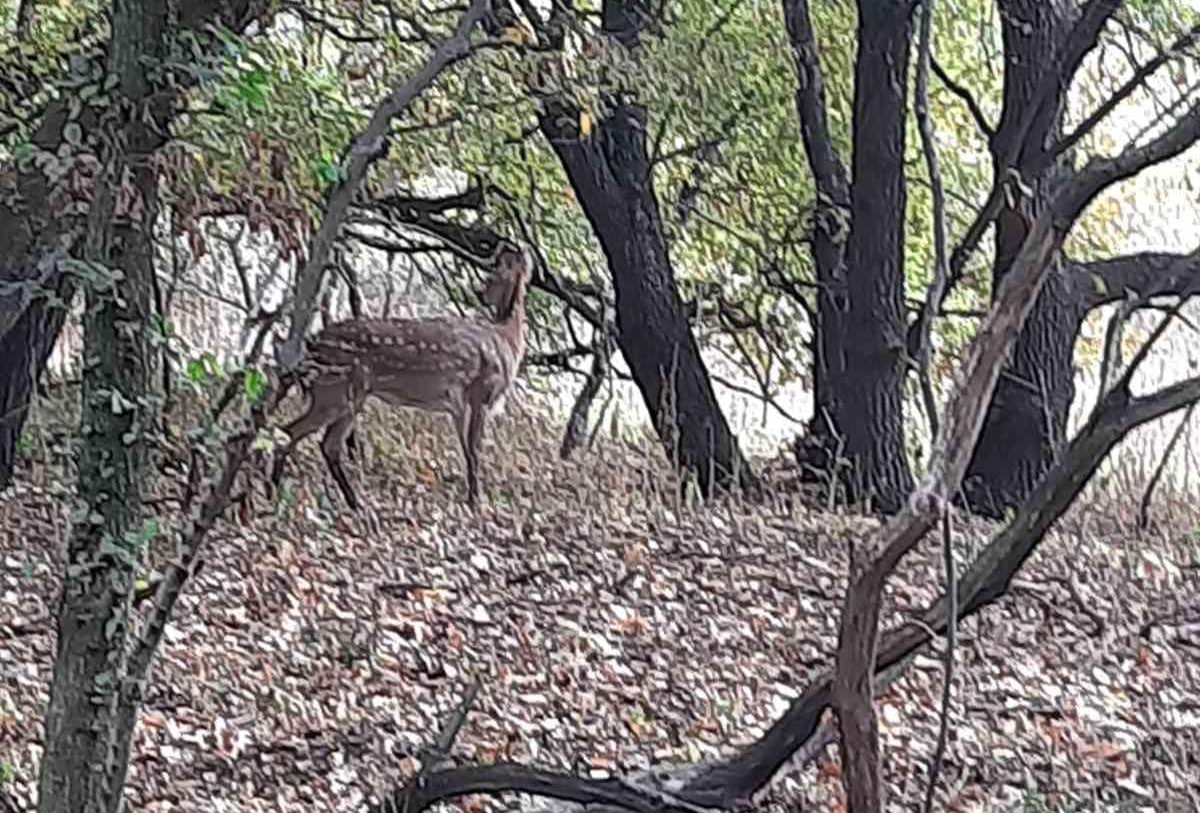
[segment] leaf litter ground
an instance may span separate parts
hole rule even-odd
[[[725,500],[698,509],[682,503],[655,443],[602,439],[576,462],[558,460],[554,435],[530,413],[499,420],[487,443],[484,462],[486,505],[478,518],[464,511],[458,451],[448,426],[435,417],[369,412],[364,427],[366,459],[352,468],[370,509],[362,519],[342,512],[311,443],[293,459],[291,486],[281,499],[221,525],[170,626],[147,693],[128,788],[129,809],[141,811],[360,811],[377,793],[405,779],[476,675],[484,687],[451,755],[460,762],[514,760],[599,776],[661,764],[725,758],[760,734],[831,660],[849,549],[877,526],[872,519],[813,511],[782,495],[766,508]],[[1076,507],[1018,576],[1012,594],[963,625],[940,810],[1200,810],[1200,518],[1194,509],[1172,505],[1161,511],[1160,531],[1138,536],[1115,508]],[[17,806],[32,806],[46,689],[53,656],[52,611],[69,488],[51,468],[34,466],[0,497],[0,784]],[[941,666],[937,650],[926,652],[878,701],[892,810],[918,809],[937,729]],[[830,746],[814,766],[788,773],[761,800],[765,808],[841,809],[837,748]],[[932,601],[941,585],[940,553],[930,539],[891,580],[887,626],[896,626]],[[985,543],[994,526],[968,521],[957,532],[959,562]],[[532,803],[512,796],[505,800],[466,799],[460,806],[477,811]]]

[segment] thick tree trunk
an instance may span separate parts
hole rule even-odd
[[[30,292],[30,296],[0,295],[0,383],[0,489],[12,480],[17,445],[27,417],[30,396],[61,330],[74,288],[71,280],[63,275],[62,261],[79,256],[85,225],[78,209],[81,202],[85,208],[97,168],[84,157],[51,182],[39,164],[12,165],[0,169],[0,284],[37,282],[43,290]],[[241,31],[263,13],[263,0],[204,0],[181,5],[178,23],[180,30],[198,31],[219,16],[221,23],[233,32]],[[51,103],[30,140],[36,150],[56,155],[61,145],[71,100],[63,96]],[[96,108],[84,105],[77,121],[84,133],[92,132],[96,124]],[[88,80],[84,72],[76,77],[82,85]],[[181,85],[194,81],[194,77],[182,76]],[[27,3],[28,14],[33,14],[34,3]]]
[[[1075,339],[1086,314],[1085,299],[1068,268],[1052,269],[1001,378],[962,488],[970,510],[995,518],[1020,504],[1055,460],[1065,440],[1068,419],[1075,392],[1073,357]],[[991,146],[994,157],[1002,156],[1020,134],[1015,132],[1046,70],[1055,70],[1055,52],[1074,23],[1074,9],[1059,0],[1004,0],[1002,16],[1006,70],[1003,114]],[[1059,135],[1064,107],[1065,84],[1059,95],[1043,108],[1021,147],[1016,164],[1023,186],[1033,194],[1020,197],[1017,209],[1006,208],[996,222],[993,268],[993,292],[999,286],[1023,240],[1027,226],[1044,208],[1054,191],[1071,170],[1062,162],[1046,165],[1042,159],[1049,140]]]
[[[842,279],[823,284],[818,301],[819,331],[815,386],[817,397],[813,434],[830,439],[825,446],[836,445],[847,462],[846,481],[853,499],[870,501],[875,507],[890,512],[900,509],[913,486],[903,434],[903,389],[906,376],[904,290],[904,233],[906,194],[903,164],[906,138],[906,84],[911,24],[908,3],[862,3],[859,9],[858,48],[855,76],[854,143],[850,193],[851,220]]]
[[[646,144],[644,111],[635,105],[621,104],[583,140],[573,126],[564,126],[561,121],[578,119],[567,106],[549,106],[541,121],[542,130],[563,164],[576,195],[604,251],[613,278],[617,313],[618,343],[653,419],[669,458],[683,469],[693,472],[704,494],[736,483],[748,488],[753,477],[718,403],[706,369],[679,298],[653,184]]]

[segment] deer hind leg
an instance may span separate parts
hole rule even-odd
[[[350,408],[351,382],[345,379],[326,382],[317,382],[307,394],[309,399],[308,407],[305,413],[285,427],[283,431],[288,435],[290,441],[281,449],[276,451],[271,477],[272,490],[277,489],[287,459],[297,444],[309,435],[321,429],[337,419]]]
[[[354,424],[355,411],[348,411],[331,423],[327,428],[321,442],[321,449],[328,468],[350,508],[355,511],[359,511],[360,505],[356,495],[341,463],[341,456],[347,436],[351,434]]]

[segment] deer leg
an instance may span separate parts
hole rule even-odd
[[[330,384],[316,386],[309,394],[309,404],[305,413],[285,427],[284,431],[289,437],[289,441],[282,449],[276,450],[271,476],[271,485],[272,491],[277,488],[283,472],[285,463],[295,446],[306,437],[332,422],[345,409],[350,387],[347,380]]]
[[[473,408],[469,407],[465,419],[465,429],[460,436],[462,441],[467,477],[467,497],[468,505],[473,509],[478,509],[479,493],[478,475],[479,461],[479,454],[483,427],[486,416],[486,412],[483,406]]]
[[[341,457],[346,439],[353,429],[354,411],[348,411],[328,426],[321,442],[321,447],[325,462],[351,510],[358,511],[360,506],[354,491],[341,463]]]

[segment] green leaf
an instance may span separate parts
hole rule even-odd
[[[185,373],[188,379],[194,383],[201,384],[206,376],[204,362],[199,358],[193,358],[188,361],[185,367]]]
[[[262,396],[266,387],[266,377],[263,372],[255,368],[246,371],[244,378],[244,390],[247,397],[253,402],[257,402]]]

